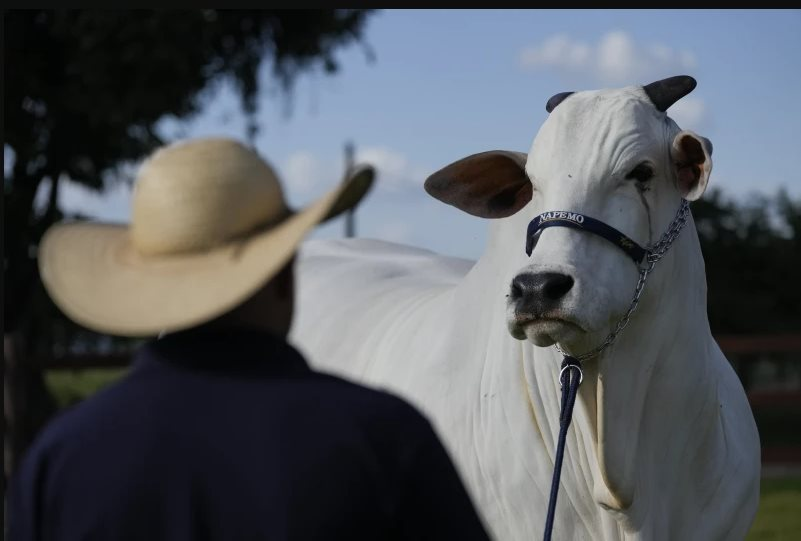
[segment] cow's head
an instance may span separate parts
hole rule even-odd
[[[524,251],[527,221],[546,211],[569,211],[596,218],[621,231],[644,247],[658,240],[678,209],[682,198],[695,201],[705,190],[711,168],[711,145],[708,140],[688,131],[682,131],[664,111],[696,86],[692,77],[678,76],[641,87],[556,94],[545,106],[550,114],[537,134],[528,154],[506,151],[489,151],[464,158],[431,175],[424,185],[429,194],[470,214],[486,218],[506,218],[514,224],[515,250]],[[554,227],[541,231],[530,259],[516,271],[508,289],[507,322],[512,336],[546,347],[556,341],[580,352],[599,344],[629,307],[638,275],[637,266],[620,250],[599,237],[574,229]]]

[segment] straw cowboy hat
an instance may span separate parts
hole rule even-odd
[[[316,225],[356,206],[372,185],[374,169],[361,165],[338,187],[300,211],[292,211],[285,202],[280,183],[271,166],[252,149],[228,138],[193,139],[163,147],[142,164],[134,185],[131,225],[88,222],[61,223],[49,228],[39,247],[39,264],[42,280],[53,300],[73,320],[96,331],[123,336],[147,336],[184,329],[206,322],[238,306],[256,292],[288,262],[307,233]]]

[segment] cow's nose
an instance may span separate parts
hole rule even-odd
[[[571,276],[559,273],[547,272],[541,273],[525,273],[517,276],[512,280],[510,295],[513,300],[521,300],[526,304],[532,303],[541,309],[552,307],[569,292],[575,282]]]

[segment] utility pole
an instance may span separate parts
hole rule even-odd
[[[345,179],[349,178],[352,173],[354,165],[354,144],[349,140],[345,145]],[[355,236],[355,208],[352,208],[346,211],[345,220],[345,235],[347,238],[351,238]]]

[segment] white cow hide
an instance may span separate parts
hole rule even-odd
[[[299,303],[291,340],[307,355],[314,367],[398,393],[427,414],[443,439],[491,533],[499,540],[528,540],[542,537],[559,425],[559,366],[562,359],[551,343],[580,354],[601,342],[628,306],[638,277],[633,261],[603,239],[573,229],[551,228],[543,232],[530,259],[524,253],[526,226],[533,217],[547,210],[568,210],[601,219],[645,246],[657,240],[674,216],[682,196],[692,200],[703,193],[711,166],[709,141],[679,129],[639,86],[621,89],[574,93],[558,103],[518,165],[528,186],[514,198],[501,198],[509,208],[480,207],[482,190],[508,175],[516,153],[506,153],[501,169],[493,152],[460,162],[433,175],[448,192],[426,187],[442,200],[475,214],[493,218],[485,254],[476,262],[440,256],[424,250],[368,239],[310,241],[303,246],[299,260]],[[584,363],[584,376],[568,437],[553,539],[653,540],[742,539],[753,521],[758,501],[760,461],[758,433],[742,385],[710,334],[707,317],[704,264],[691,218],[666,257],[656,267],[630,324],[611,348]],[[543,271],[570,274],[575,283],[548,318],[527,320],[508,296],[514,277]],[[646,161],[654,178],[631,177],[630,171]],[[484,183],[479,191],[453,189],[477,180]]]

